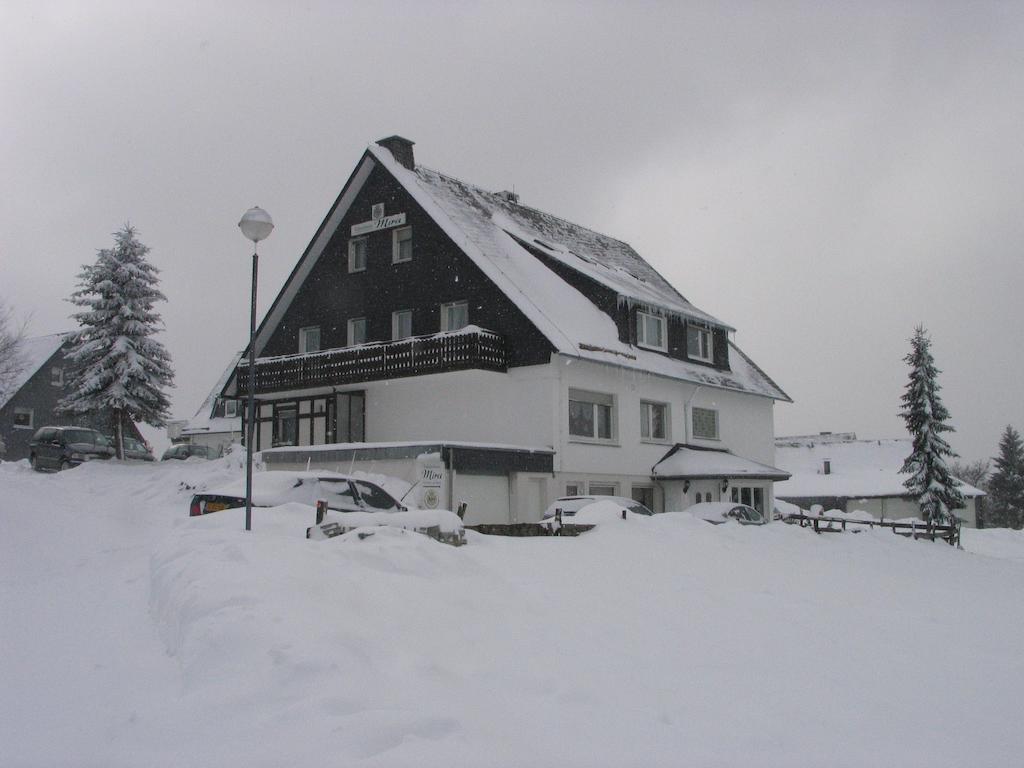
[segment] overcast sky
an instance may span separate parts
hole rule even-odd
[[[693,303],[738,328],[736,340],[796,401],[776,406],[776,434],[855,430],[862,438],[904,435],[898,412],[909,336],[918,322],[929,328],[958,450],[966,460],[991,456],[1007,422],[1023,428],[1024,235],[1024,4],[1018,3],[370,3],[6,2],[0,8],[0,296],[30,320],[33,335],[69,329],[67,298],[79,271],[127,220],[137,227],[163,277],[165,342],[176,366],[173,415],[190,417],[248,334],[249,245],[235,226],[244,210],[257,203],[272,213],[277,229],[261,247],[260,314],[267,308],[369,142],[396,133],[416,141],[416,161],[493,190],[515,187],[523,202],[628,241]]]

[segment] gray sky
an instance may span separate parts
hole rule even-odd
[[[33,335],[65,329],[77,272],[126,220],[137,226],[163,276],[165,341],[175,363],[174,415],[191,416],[248,332],[249,245],[235,227],[242,212],[256,203],[270,211],[278,228],[261,248],[260,307],[268,307],[368,143],[396,132],[416,141],[416,161],[497,191],[514,185],[523,202],[628,241],[693,303],[738,328],[736,342],[796,400],[776,407],[777,434],[852,430],[865,437],[900,436],[899,399],[908,372],[902,359],[915,323],[929,328],[958,451],[968,460],[993,455],[1004,424],[1024,425],[1021,287],[1024,234],[1024,5],[1017,3],[364,3],[7,3],[0,10],[0,295],[30,319]]]

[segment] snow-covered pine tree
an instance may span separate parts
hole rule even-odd
[[[991,521],[991,527],[1009,527],[1019,529],[1024,525],[1024,447],[1019,434],[1011,425],[1007,425],[1001,438],[999,447],[1000,455],[994,459],[995,469],[989,482],[988,517]]]
[[[930,349],[931,342],[924,328],[918,325],[911,340],[912,351],[904,358],[911,369],[908,383],[902,398],[902,416],[913,439],[913,451],[905,461],[901,471],[910,475],[904,485],[918,500],[922,516],[928,522],[938,524],[953,522],[952,510],[964,506],[964,500],[957,483],[950,473],[945,459],[957,457],[941,433],[955,431],[946,422],[950,415],[939,397],[938,373]]]
[[[118,456],[123,457],[123,431],[125,418],[163,427],[169,414],[169,401],[164,391],[173,381],[170,357],[163,345],[152,337],[161,328],[160,316],[153,311],[153,303],[167,298],[158,290],[158,270],[145,259],[149,249],[137,239],[135,229],[128,224],[114,235],[115,245],[110,249],[101,249],[94,264],[83,266],[77,289],[68,301],[85,309],[73,315],[81,327],[72,338],[68,355],[72,362],[68,396],[60,403],[63,411],[80,414],[89,414],[96,418],[107,418],[115,433]]]

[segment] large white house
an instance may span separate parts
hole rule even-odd
[[[425,501],[453,506],[466,501],[469,522],[535,521],[548,503],[561,495],[595,493],[631,496],[659,510],[683,508],[697,501],[735,499],[771,510],[773,482],[788,476],[774,466],[774,403],[789,397],[731,341],[732,327],[690,303],[625,243],[522,204],[514,193],[487,191],[414,163],[412,142],[395,135],[368,147],[259,327],[256,340],[257,448],[269,467],[361,468],[422,479],[432,488]],[[244,357],[222,391],[225,398],[246,396],[247,361]]]

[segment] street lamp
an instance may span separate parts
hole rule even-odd
[[[246,507],[245,530],[251,531],[252,487],[252,465],[255,428],[255,344],[258,254],[258,242],[268,237],[272,232],[274,225],[269,214],[258,206],[250,209],[243,215],[238,225],[245,237],[254,242],[254,251],[252,257],[252,281],[250,327],[247,403],[246,472]]]

